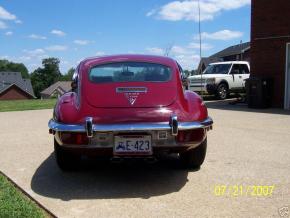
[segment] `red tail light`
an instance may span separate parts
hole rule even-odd
[[[87,136],[86,133],[66,133],[64,132],[60,134],[60,137],[62,141],[64,144],[73,145],[81,145],[88,144],[89,141]]]
[[[205,132],[206,133],[204,129],[195,129],[197,130],[193,130],[179,131],[176,140],[177,138],[177,142],[182,143],[200,143],[204,140],[205,136]]]

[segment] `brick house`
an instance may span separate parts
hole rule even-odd
[[[23,79],[20,72],[0,72],[0,100],[14,100],[27,99],[31,99],[35,98],[31,82],[29,79]]]
[[[283,107],[286,109],[290,109],[290,0],[252,0],[252,12],[251,35],[251,74],[255,77],[270,77],[274,79],[273,106],[276,107]]]
[[[72,82],[70,81],[58,81],[47,88],[40,93],[42,99],[55,98],[60,96],[72,90],[71,85]]]

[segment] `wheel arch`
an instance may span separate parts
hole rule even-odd
[[[222,79],[217,85],[217,87],[222,84],[225,84],[227,86],[228,90],[230,89],[228,81],[224,79]]]

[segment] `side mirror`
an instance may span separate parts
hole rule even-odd
[[[75,92],[77,89],[77,80],[73,80],[75,81],[72,81],[71,86],[73,92]]]
[[[78,82],[78,75],[77,71],[75,71],[72,77],[71,87],[73,92],[75,92],[77,90]]]

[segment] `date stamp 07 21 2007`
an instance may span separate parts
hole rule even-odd
[[[268,197],[272,196],[273,192],[274,192],[275,186],[273,185],[264,186],[260,185],[215,185],[214,188],[214,195],[217,196],[221,196],[240,197]]]

